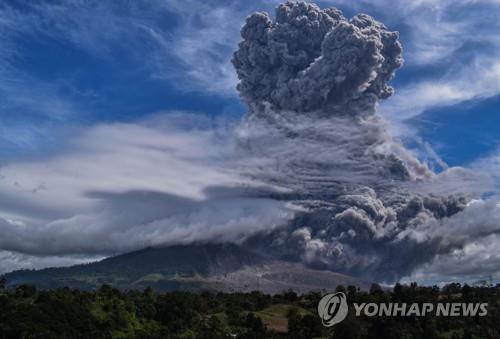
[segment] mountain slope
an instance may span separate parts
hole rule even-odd
[[[368,283],[348,276],[332,272],[308,269],[301,264],[281,261],[265,257],[243,249],[235,245],[215,245],[192,245],[157,248],[149,248],[112,257],[93,263],[60,268],[49,268],[41,270],[21,270],[6,274],[7,285],[31,284],[46,289],[66,286],[81,289],[94,289],[103,284],[109,284],[124,289],[141,289],[149,286],[158,291],[169,291],[181,289],[195,291],[205,289],[224,291],[243,291],[260,290],[267,293],[278,293],[284,290],[291,289],[300,292],[323,289],[332,290],[339,284],[347,285],[351,284],[367,289]]]

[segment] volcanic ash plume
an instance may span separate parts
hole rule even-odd
[[[274,110],[289,110],[297,112],[309,112],[319,110],[333,112],[339,109],[344,113],[357,114],[373,113],[377,99],[389,97],[394,91],[387,83],[394,76],[394,71],[402,65],[402,50],[397,33],[388,31],[385,26],[369,16],[362,14],[348,20],[335,8],[321,10],[313,4],[288,2],[277,8],[275,23],[264,13],[257,13],[249,17],[241,32],[243,40],[234,56],[233,62],[241,81],[238,88],[242,97],[254,109],[261,109],[261,105],[268,102]]]
[[[377,101],[394,94],[388,83],[403,62],[398,33],[389,31],[383,24],[363,13],[347,20],[335,7],[322,10],[315,5],[301,2],[288,2],[277,7],[274,21],[265,12],[250,15],[241,31],[242,41],[234,55],[233,62],[240,80],[238,89],[249,110],[239,136],[240,147],[245,156],[240,165],[243,172],[254,179],[279,188],[281,193],[268,193],[273,199],[291,201],[302,209],[288,226],[255,236],[248,244],[281,257],[303,261],[313,266],[391,281],[408,274],[416,267],[441,254],[463,245],[463,237],[448,235],[446,240],[431,229],[442,227],[448,218],[465,209],[468,199],[453,194],[437,195],[428,190],[430,182],[438,183],[440,177],[452,177],[464,171],[456,169],[437,175],[388,134],[382,120],[376,113]]]

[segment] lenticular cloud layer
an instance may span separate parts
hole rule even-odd
[[[362,13],[348,20],[335,7],[322,10],[315,5],[301,2],[288,2],[277,7],[274,21],[267,13],[257,13],[248,17],[241,31],[242,40],[232,60],[240,80],[238,89],[249,110],[239,134],[239,145],[244,156],[239,165],[244,175],[281,189],[268,194],[273,198],[292,202],[301,210],[287,226],[255,235],[247,244],[283,258],[303,261],[309,265],[387,281],[393,281],[409,274],[420,265],[463,246],[469,241],[466,226],[456,232],[435,230],[451,228],[460,217],[474,192],[467,190],[467,194],[458,194],[452,186],[459,180],[467,180],[467,170],[454,168],[437,175],[389,135],[382,120],[376,113],[377,102],[394,94],[389,82],[403,62],[401,46],[396,32],[389,31],[383,24]]]

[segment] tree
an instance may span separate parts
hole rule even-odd
[[[197,338],[204,339],[219,339],[228,337],[219,318],[215,316],[210,316],[207,321],[203,323],[198,332]]]
[[[330,338],[339,339],[360,339],[365,337],[364,329],[359,322],[359,320],[352,317],[347,317],[345,320],[335,326],[333,330],[333,336]]]
[[[350,302],[353,302],[355,299],[357,291],[357,288],[355,286],[351,285],[350,284],[347,288],[347,297]]]
[[[337,284],[335,291],[338,292],[346,293],[346,289],[343,285],[339,284],[338,286]]]
[[[372,283],[370,289],[370,294],[378,294],[383,291],[380,285],[376,283]]]
[[[246,316],[245,327],[246,327],[251,330],[252,333],[256,334],[260,334],[264,335],[266,332],[266,328],[260,317],[255,316],[255,314],[251,312]]]

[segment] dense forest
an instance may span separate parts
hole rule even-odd
[[[55,290],[39,290],[26,284],[10,289],[5,289],[3,280],[0,284],[0,337],[9,339],[22,338],[196,338],[204,339],[219,338],[307,338],[384,338],[388,339],[415,338],[500,338],[500,287],[474,287],[451,284],[441,288],[397,284],[391,291],[374,284],[369,291],[362,291],[353,286],[338,286],[336,290],[345,292],[349,303],[356,302],[475,302],[488,303],[488,315],[484,317],[437,317],[430,315],[423,317],[356,317],[352,306],[345,321],[330,328],[323,327],[315,309],[322,293],[299,295],[291,291],[271,296],[259,292],[245,293],[229,293],[203,292],[199,293],[177,292],[158,294],[148,288],[142,291],[121,291],[105,284],[96,291],[84,291],[62,288]]]

